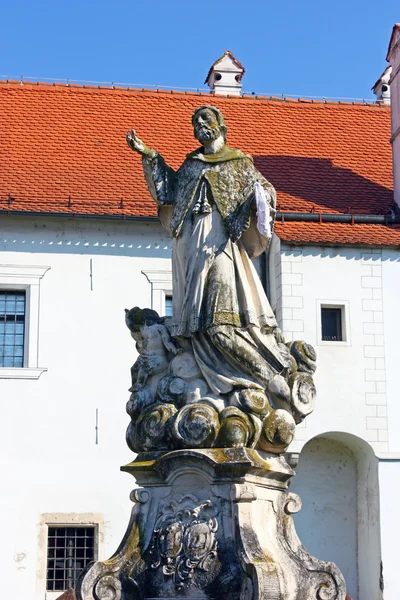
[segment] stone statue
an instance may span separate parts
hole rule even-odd
[[[127,431],[127,444],[138,456],[122,469],[134,475],[138,487],[131,494],[134,505],[127,531],[113,557],[90,564],[80,576],[76,588],[78,600],[346,600],[345,581],[336,566],[311,556],[297,537],[291,515],[301,509],[301,500],[287,489],[293,473],[283,454],[292,439],[296,425],[315,408],[315,390],[312,377],[316,367],[315,349],[301,340],[286,344],[251,261],[267,248],[272,232],[275,209],[275,190],[254,167],[252,158],[225,145],[227,129],[221,112],[211,105],[197,109],[192,118],[195,136],[203,146],[188,156],[177,173],[167,165],[162,157],[136,137],[134,130],[126,136],[129,146],[141,155],[149,189],[159,208],[160,219],[173,236],[173,318],[160,316],[152,309],[136,307],[124,313],[139,355],[131,370],[132,384],[127,410],[132,420]]]
[[[315,393],[312,376],[315,367],[315,351],[303,342],[296,342],[288,349],[251,260],[265,251],[271,238],[276,204],[275,189],[255,168],[251,157],[226,145],[227,126],[218,108],[207,105],[195,110],[192,120],[195,138],[203,145],[189,154],[177,173],[167,165],[161,155],[146,146],[132,130],[127,136],[128,145],[142,156],[145,176],[150,192],[157,203],[161,221],[173,237],[172,269],[173,273],[173,317],[168,326],[172,338],[183,355],[171,361],[159,388],[153,376],[146,389],[146,380],[134,381],[128,411],[134,421],[139,408],[148,407],[147,418],[151,420],[153,433],[155,415],[159,420],[161,429],[154,438],[152,449],[149,439],[146,443],[147,450],[164,448],[249,446],[280,453],[292,442],[296,422],[300,421],[314,409]],[[175,374],[177,363],[186,364],[181,373],[187,374],[187,361],[196,372],[199,393],[187,394],[188,380]],[[192,439],[189,428],[177,436],[177,422],[198,421],[204,433]],[[128,432],[128,444],[138,452],[141,448],[137,430],[132,425]],[[138,347],[140,354],[135,373],[147,359]],[[160,345],[160,363],[165,364],[165,349]],[[182,392],[164,394],[168,385]],[[164,417],[172,411],[168,425]],[[141,430],[145,427],[145,416],[140,423]],[[211,438],[207,420],[214,433]],[[197,407],[183,408],[195,402]]]

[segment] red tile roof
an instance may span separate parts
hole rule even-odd
[[[322,223],[304,222],[277,222],[275,226],[275,231],[281,239],[295,244],[299,244],[348,245],[352,244],[374,246],[372,245],[393,246],[400,246],[400,226],[395,226],[363,224]]]
[[[228,127],[228,143],[253,155],[257,167],[277,188],[279,210],[324,213],[389,214],[393,208],[392,171],[390,136],[390,111],[386,106],[270,99],[253,97],[231,98],[186,93],[144,90],[1,82],[0,87],[0,210],[128,216],[155,216],[156,208],[146,188],[139,157],[126,146],[125,132],[133,126],[148,145],[156,147],[172,167],[178,168],[187,153],[196,147],[191,124],[192,111],[204,103],[213,103],[223,111]],[[400,232],[391,226],[321,224],[320,223],[277,223],[276,231],[285,241],[339,243],[400,244]]]

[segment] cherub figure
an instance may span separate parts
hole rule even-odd
[[[155,392],[159,379],[167,371],[169,363],[168,352],[176,355],[179,350],[173,342],[168,329],[165,324],[165,319],[159,317],[158,313],[151,309],[141,309],[137,306],[130,310],[125,309],[125,321],[131,332],[131,335],[136,342],[136,348],[139,354],[138,358],[131,370],[133,391],[145,387],[150,376],[152,378],[151,385],[152,390]]]

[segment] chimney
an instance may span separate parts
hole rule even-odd
[[[241,80],[244,74],[245,70],[241,64],[234,56],[230,50],[226,50],[223,56],[216,61],[211,67],[206,78],[205,82],[210,88],[210,93],[218,95],[231,95],[240,96],[242,88]]]
[[[392,67],[388,66],[381,76],[376,82],[372,88],[371,88],[376,96],[377,101],[386,104],[390,104],[390,86],[389,82],[392,71]]]
[[[392,68],[391,76],[389,81],[391,94],[391,138],[393,158],[394,190],[394,198],[398,209],[400,210],[400,24],[396,24],[393,28],[386,59],[390,64]]]

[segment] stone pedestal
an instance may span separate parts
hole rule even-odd
[[[77,586],[77,600],[136,600],[192,598],[214,600],[345,600],[346,595],[343,577],[335,565],[317,560],[308,553],[297,537],[291,515],[301,509],[300,498],[287,490],[293,472],[282,455],[274,455],[247,448],[214,449],[178,450],[162,453],[143,453],[123,469],[134,476],[139,487],[133,491],[131,497],[135,504],[127,531],[117,552],[108,560],[92,564],[82,575]]]

